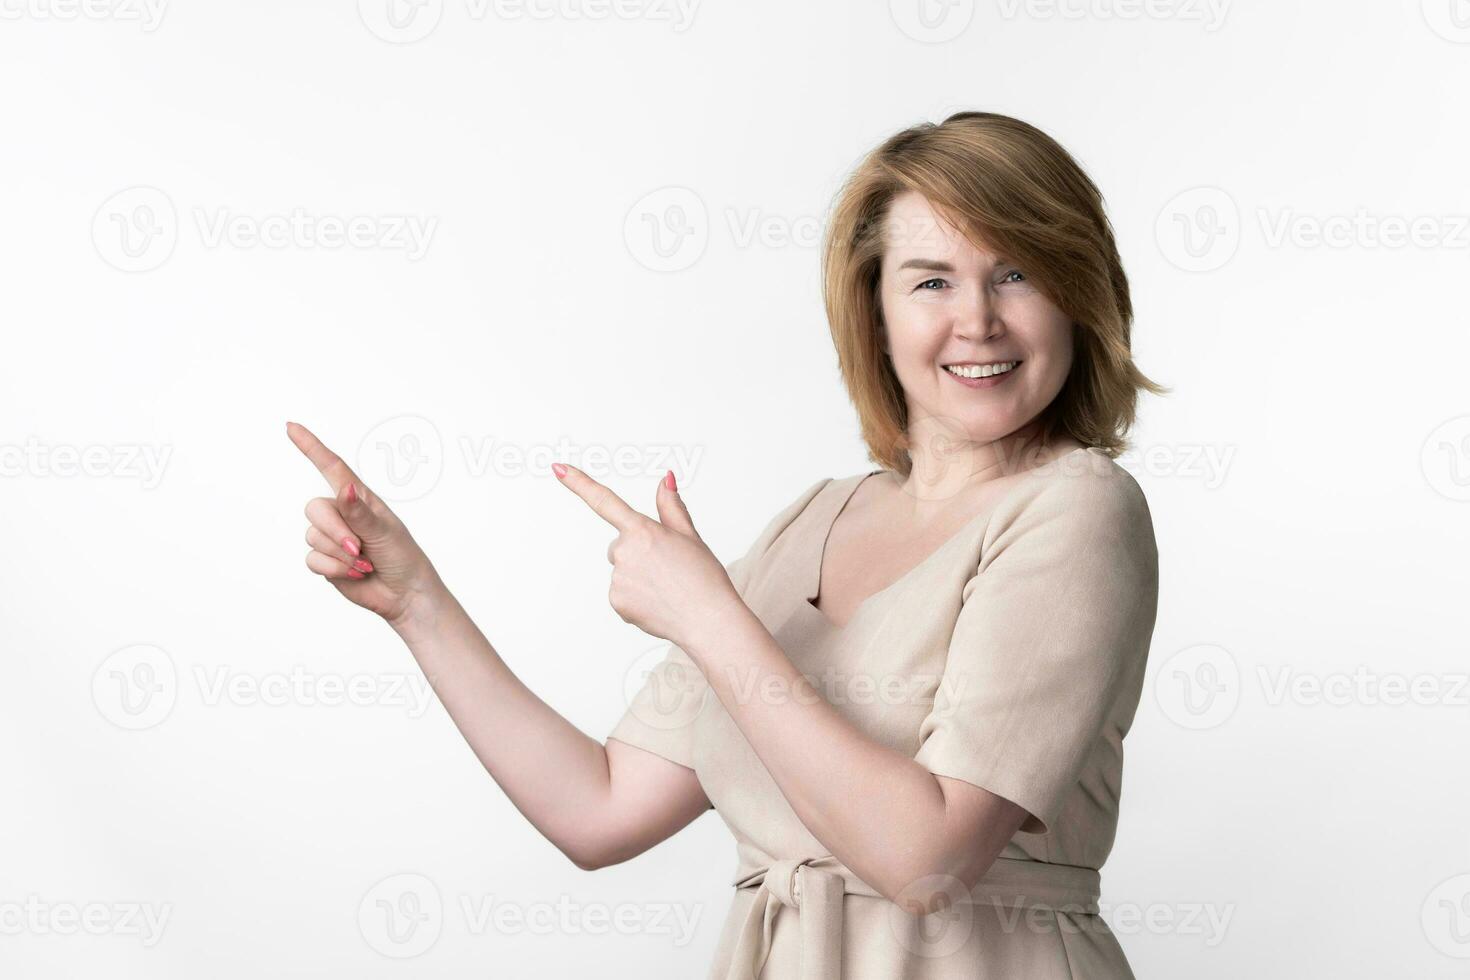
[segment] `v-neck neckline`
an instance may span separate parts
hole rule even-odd
[[[797,604],[815,617],[831,632],[844,632],[882,597],[895,591],[971,531],[977,522],[993,513],[998,505],[1026,482],[1018,481],[1015,486],[972,516],[955,532],[892,582],[861,600],[844,623],[838,624],[811,601],[820,594],[822,573],[828,544],[837,520],[863,482],[884,470],[878,469],[858,476],[835,498],[815,552],[815,559],[805,567],[805,583]],[[1046,464],[1033,468],[1026,475],[1037,473],[1077,452],[1088,451],[1091,447],[1084,446],[1067,452]]]

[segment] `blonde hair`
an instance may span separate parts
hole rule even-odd
[[[1138,391],[1165,394],[1171,390],[1148,379],[1133,363],[1130,346],[1132,310],[1129,288],[1099,190],[1067,151],[1042,131],[1018,119],[993,113],[967,111],[952,114],[939,124],[925,122],[894,134],[867,155],[842,187],[827,221],[822,257],[823,297],[844,383],[858,413],[870,460],[906,475],[910,468],[907,409],[902,388],[886,351],[879,289],[885,226],[894,197],[913,189],[977,246],[996,250],[1017,263],[1034,285],[1074,322],[1074,361],[1063,387],[1041,415],[1043,443],[1060,431],[1114,458],[1128,446],[1125,435],[1135,422]]]

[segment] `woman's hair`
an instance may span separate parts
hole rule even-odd
[[[1114,458],[1129,445],[1124,437],[1135,421],[1138,390],[1164,395],[1170,390],[1145,377],[1133,363],[1130,348],[1132,309],[1129,288],[1099,190],[1065,149],[1039,129],[1006,115],[970,111],[953,113],[940,124],[925,122],[894,134],[865,157],[840,191],[828,220],[823,247],[823,297],[843,379],[856,408],[871,461],[904,474],[910,472],[907,407],[900,382],[886,353],[880,294],[880,273],[891,202],[905,191],[915,190],[977,247],[996,251],[1019,264],[1033,284],[1074,322],[1074,361],[1063,387],[1041,416],[1043,442],[1062,431]]]

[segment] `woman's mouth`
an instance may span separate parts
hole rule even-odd
[[[1001,384],[1012,375],[1022,362],[1018,360],[983,364],[960,364],[944,365],[946,372],[958,382],[970,388],[990,388]]]

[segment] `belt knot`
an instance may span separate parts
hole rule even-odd
[[[800,880],[798,872],[811,858],[795,860],[788,859],[775,861],[766,869],[763,884],[783,905],[795,909],[800,909]]]

